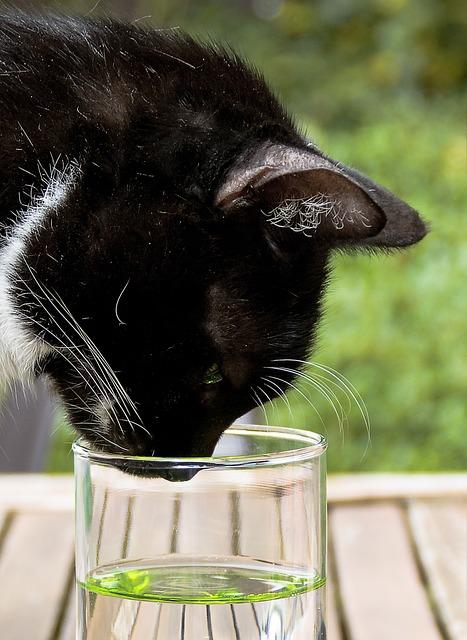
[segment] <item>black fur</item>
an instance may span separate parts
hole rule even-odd
[[[156,31],[108,20],[18,15],[0,18],[0,221],[13,226],[20,193],[24,206],[41,186],[40,168],[76,162],[80,170],[71,194],[59,208],[51,211],[39,232],[31,237],[17,273],[16,300],[30,331],[54,347],[54,352],[37,363],[36,375],[46,374],[63,400],[73,425],[100,449],[162,455],[209,455],[225,426],[254,406],[252,390],[273,358],[306,358],[313,341],[327,270],[328,255],[334,246],[398,246],[414,242],[424,235],[424,228],[414,211],[378,186],[328,159],[302,136],[259,75],[229,50],[203,44],[178,31]],[[365,214],[369,225],[346,224],[343,232],[325,220],[310,237],[270,224],[266,215],[286,198],[324,193],[334,194],[345,206],[351,199]],[[95,354],[84,348],[88,361],[67,348],[83,341],[59,314],[55,296],[61,299],[110,364],[139,412],[125,414],[117,404],[103,425],[88,410],[96,405],[96,387],[89,370],[101,371]],[[206,371],[217,362],[224,379],[211,385],[202,383]],[[283,150],[275,158],[272,171],[270,148]],[[128,421],[141,422],[149,434]]]

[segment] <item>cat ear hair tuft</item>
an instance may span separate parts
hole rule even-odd
[[[415,210],[384,188],[363,175],[324,156],[314,148],[303,149],[273,144],[266,144],[248,156],[239,159],[229,171],[215,199],[216,206],[226,211],[253,205],[261,210],[270,224],[338,245],[353,244],[372,247],[401,247],[412,244],[423,238],[427,231],[425,224]]]

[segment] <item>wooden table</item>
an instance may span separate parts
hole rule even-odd
[[[364,474],[329,477],[328,489],[330,509],[328,615],[328,640],[467,640],[467,474],[417,475]],[[5,640],[73,640],[75,623],[73,572],[73,482],[70,476],[30,475],[0,475],[0,639]]]

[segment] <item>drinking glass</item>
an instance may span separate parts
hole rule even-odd
[[[322,640],[326,637],[324,617],[326,566],[325,438],[317,434],[288,428],[237,424],[225,431],[211,458],[165,458],[124,456],[93,452],[82,439],[74,444],[76,488],[76,573],[78,592],[78,640]]]

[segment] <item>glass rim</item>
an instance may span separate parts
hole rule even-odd
[[[86,442],[85,437],[80,437],[72,443],[72,449],[75,457],[83,458],[99,464],[108,465],[123,463],[140,464],[144,466],[182,468],[242,468],[286,464],[304,461],[321,456],[327,450],[327,440],[323,435],[310,431],[286,427],[245,424],[236,423],[225,430],[223,434],[243,435],[247,436],[255,433],[259,433],[274,438],[294,439],[304,445],[265,454],[241,454],[234,456],[190,457],[160,457],[125,455],[94,451]]]

